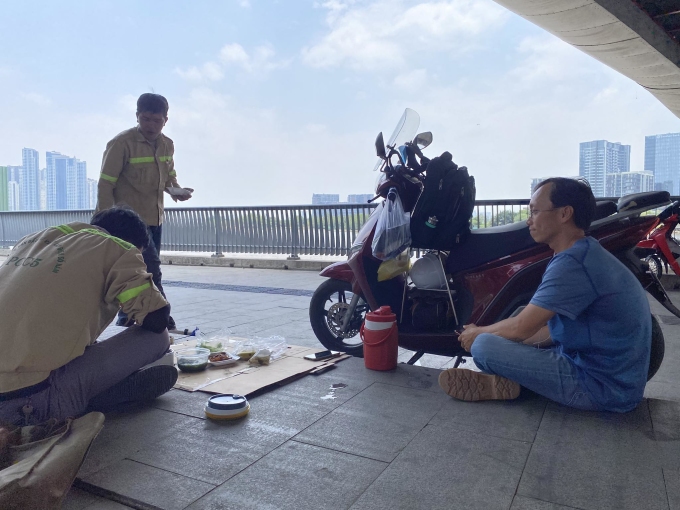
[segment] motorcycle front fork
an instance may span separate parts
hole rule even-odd
[[[349,307],[343,318],[341,326],[341,333],[345,333],[349,326],[350,322],[353,317],[358,303],[360,298],[359,294],[354,293],[350,302]]]

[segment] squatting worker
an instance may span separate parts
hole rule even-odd
[[[626,412],[634,409],[642,399],[650,360],[652,327],[650,309],[644,290],[633,274],[594,239],[585,235],[594,214],[595,200],[587,182],[564,178],[550,178],[537,185],[530,201],[530,217],[526,223],[535,242],[548,244],[554,253],[541,282],[529,305],[516,316],[489,326],[467,325],[459,338],[462,346],[472,354],[475,363],[483,372],[452,368],[440,374],[439,384],[451,396],[464,400],[509,399],[518,397],[521,385],[561,404],[581,409]],[[529,344],[541,341],[551,343],[551,348],[541,349]]]
[[[98,184],[98,200],[97,211],[109,208],[116,204],[126,204],[139,214],[148,227],[151,242],[143,252],[144,260],[156,286],[165,297],[161,281],[160,257],[162,226],[164,215],[164,192],[169,192],[165,189],[184,190],[183,195],[170,195],[174,201],[184,201],[190,199],[193,189],[180,187],[174,167],[174,141],[161,133],[168,119],[168,103],[165,97],[157,94],[145,93],[138,98],[136,116],[138,125],[120,133],[108,143],[104,152],[100,177]],[[116,325],[126,326],[128,322],[126,315],[121,312]],[[169,326],[170,331],[175,329],[175,323],[171,316]]]
[[[59,420],[84,413],[88,409],[106,410],[130,402],[152,399],[169,390],[176,382],[177,372],[173,366],[161,365],[140,369],[162,357],[169,349],[168,321],[170,306],[155,286],[139,252],[149,241],[146,225],[130,208],[116,207],[96,213],[90,224],[74,223],[48,228],[21,239],[0,266],[0,416],[0,422],[15,424],[41,422],[51,418]],[[114,318],[120,307],[138,324],[104,341],[94,342]]]

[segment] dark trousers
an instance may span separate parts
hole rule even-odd
[[[150,238],[150,242],[147,248],[143,250],[142,255],[148,271],[152,276],[153,282],[164,297],[166,297],[164,291],[161,281],[162,277],[160,256],[159,255],[161,247],[162,225],[157,226],[149,226],[147,227]],[[127,316],[120,309],[118,316],[118,320],[125,320]]]
[[[18,424],[23,416],[21,410],[22,406],[29,403],[35,409],[32,418],[36,423],[52,418],[62,420],[70,416],[79,416],[85,412],[90,400],[124,379],[142,367],[159,359],[166,353],[170,345],[168,332],[154,333],[138,326],[133,326],[106,340],[94,343],[86,348],[83,354],[65,365],[52,371],[48,379],[49,383],[48,387],[29,396],[6,401],[0,401],[0,422]]]

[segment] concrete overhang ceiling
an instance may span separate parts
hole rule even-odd
[[[503,6],[633,80],[649,91],[678,117],[680,117],[680,0],[494,0]]]

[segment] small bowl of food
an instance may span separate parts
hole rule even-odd
[[[225,366],[229,365],[234,364],[239,361],[239,356],[222,351],[220,352],[214,352],[210,353],[208,358],[209,366],[217,367],[221,366]]]
[[[197,347],[192,347],[179,350],[175,352],[177,360],[177,365],[180,370],[184,372],[197,372],[205,370],[208,365],[209,360],[210,350],[205,348]]]

